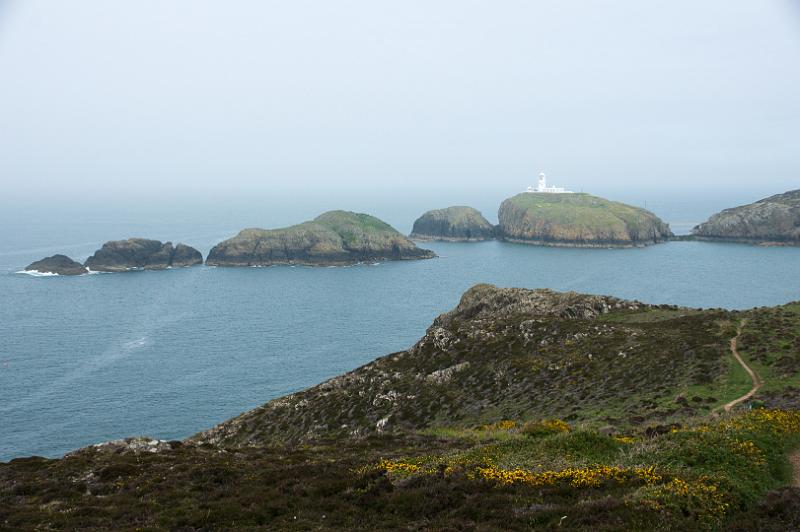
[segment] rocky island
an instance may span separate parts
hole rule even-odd
[[[665,242],[673,236],[669,226],[650,211],[583,193],[560,194],[524,192],[506,200],[501,205],[498,215],[499,220],[498,237],[511,242],[541,245],[575,247],[638,247]]]
[[[92,271],[105,272],[120,272],[132,270],[154,270],[192,266],[202,264],[203,260],[201,253],[192,247],[180,243],[175,246],[170,242],[163,243],[157,240],[138,238],[133,238],[126,240],[110,241],[106,243],[90,257],[85,261],[85,266]]]
[[[242,230],[239,234],[218,244],[210,251],[206,263],[213,266],[323,265],[349,265],[361,262],[425,259],[436,257],[432,251],[419,248],[411,241],[386,223],[370,215],[339,210],[327,212],[310,221],[285,228],[269,230],[255,228]]]
[[[135,437],[89,446],[59,459],[19,458],[0,464],[0,528],[11,530],[231,530],[573,530],[591,532],[603,530],[797,530],[800,525],[800,489],[792,487],[788,456],[800,442],[800,390],[796,386],[800,363],[796,334],[800,327],[800,303],[742,311],[688,309],[669,305],[650,305],[613,297],[478,285],[466,292],[456,308],[436,318],[423,337],[409,349],[391,354],[314,387],[278,399],[183,441]],[[752,385],[735,359],[736,352],[756,365],[763,387],[748,405],[741,401]]]
[[[417,240],[471,241],[489,240],[494,238],[494,226],[484,218],[480,212],[473,208],[465,206],[454,206],[443,209],[432,210],[425,213],[414,222],[413,229],[410,238]]]
[[[693,237],[697,240],[726,241],[765,245],[800,245],[800,190],[795,190],[766,198],[751,204],[724,210],[712,216],[709,220],[693,229]]]
[[[84,265],[62,254],[58,254],[32,263],[25,268],[25,271],[46,274],[63,275],[67,276],[88,274],[88,270]]]

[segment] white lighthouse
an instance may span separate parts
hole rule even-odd
[[[546,193],[555,194],[574,193],[561,187],[547,186],[547,182],[545,173],[540,173],[539,175],[537,187],[529,186],[526,191],[530,193]]]

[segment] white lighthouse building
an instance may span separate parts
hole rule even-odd
[[[530,193],[548,193],[555,194],[574,193],[561,187],[547,186],[546,176],[544,173],[540,173],[537,187],[529,186],[526,191]]]

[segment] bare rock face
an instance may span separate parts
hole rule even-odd
[[[709,220],[693,229],[693,235],[699,239],[710,240],[732,241],[757,244],[800,245],[800,190],[794,190],[757,201],[751,204],[724,210],[712,216]]]
[[[361,262],[424,259],[435,257],[434,253],[429,250],[418,248],[414,243],[384,222],[370,215],[343,211],[331,211],[318,216],[314,220],[285,228],[272,230],[258,229],[245,229],[236,236],[220,243],[211,250],[206,263],[213,266],[264,266],[285,264],[314,265],[346,265]]]
[[[494,227],[484,218],[480,212],[473,208],[464,206],[455,206],[442,209],[428,211],[415,221],[410,238],[420,240],[472,241],[490,240],[494,238]]]
[[[637,302],[624,301],[610,296],[599,296],[582,294],[574,292],[558,292],[547,289],[532,290],[517,288],[501,288],[488,284],[477,284],[464,293],[458,305],[455,309],[436,318],[433,326],[444,326],[456,321],[488,319],[496,319],[515,314],[522,314],[541,317],[546,316],[569,319],[577,318],[592,319],[616,309],[638,310],[643,305]]]
[[[640,247],[667,241],[674,235],[667,224],[647,210],[585,194],[565,194],[523,193],[503,201],[499,211],[499,237],[512,242],[541,245],[575,247]]]
[[[82,275],[88,273],[87,268],[83,265],[64,255],[58,254],[35,262],[29,265],[24,269],[28,271],[46,274],[53,274],[70,276],[73,275]]]
[[[132,238],[127,240],[113,241],[107,242],[86,261],[85,266],[92,271],[115,272],[134,270],[154,270],[175,267],[183,267],[202,264],[203,258],[199,251],[183,244],[173,246],[171,242],[163,243],[159,241],[139,238]]]
[[[174,268],[181,267],[186,267],[201,264],[203,263],[203,258],[201,253],[193,247],[180,243],[175,246],[171,261],[170,266]]]

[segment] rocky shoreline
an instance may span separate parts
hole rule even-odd
[[[800,189],[768,197],[753,203],[724,210],[711,216],[707,221],[695,227],[691,233],[697,238],[709,241],[732,242],[772,246],[800,245]]]
[[[547,247],[585,249],[635,249],[648,247],[654,245],[668,242],[673,239],[658,240],[658,242],[643,242],[626,244],[615,241],[609,241],[605,242],[601,241],[586,242],[568,241],[545,240],[517,239],[504,237],[499,240],[511,243]]]

